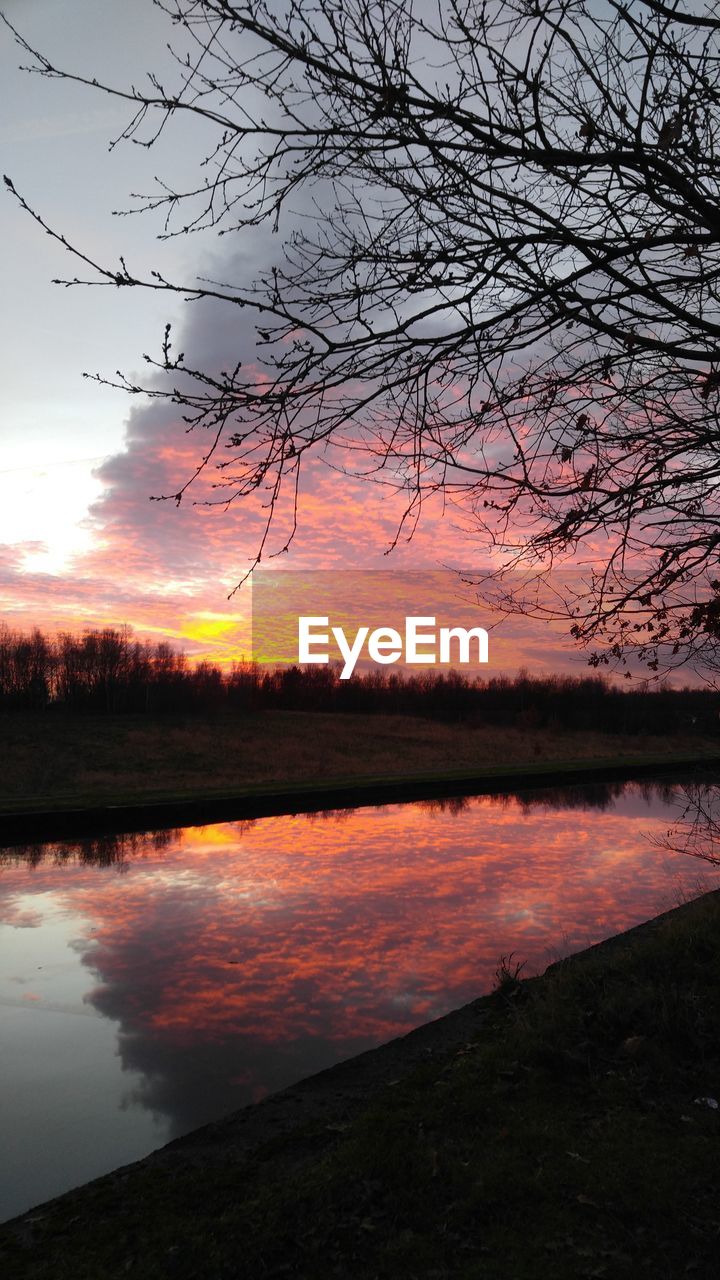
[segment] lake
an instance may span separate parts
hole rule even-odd
[[[621,931],[720,883],[719,868],[669,846],[666,837],[688,799],[679,786],[642,782],[369,808],[0,850],[0,977],[2,1140],[0,1220],[141,1156],[181,1134],[460,1006],[491,988],[500,957],[513,952],[535,974],[553,960]]]

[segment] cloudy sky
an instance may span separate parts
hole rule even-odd
[[[151,495],[178,490],[198,459],[198,446],[168,406],[136,399],[83,378],[83,373],[131,374],[143,368],[142,353],[158,354],[165,322],[176,324],[182,345],[201,357],[253,352],[251,321],[240,311],[231,321],[208,304],[185,305],[172,296],[111,288],[68,289],[51,284],[53,276],[75,275],[75,264],[3,190],[2,431],[0,462],[0,619],[18,627],[40,622],[46,629],[128,623],[140,634],[172,639],[193,652],[226,661],[248,651],[248,590],[227,597],[246,570],[256,548],[263,513],[240,503],[230,511],[149,501]],[[150,190],[155,172],[177,183],[197,173],[203,140],[185,127],[165,139],[161,155],[130,144],[107,146],[128,122],[128,110],[110,98],[64,81],[48,80],[18,70],[26,56],[4,29],[0,37],[2,168],[30,204],[77,245],[112,266],[122,254],[137,275],[158,266],[168,277],[190,282],[200,274],[246,279],[263,244],[248,237],[184,237],[161,242],[162,215],[116,218],[111,211],[128,208],[130,193]],[[441,565],[478,565],[478,551],[458,527],[457,518],[430,504],[414,540],[386,557],[401,511],[400,499],[385,489],[360,483],[316,463],[305,476],[299,536],[280,566],[286,569],[433,569]],[[148,0],[0,0],[0,10],[57,65],[120,84],[141,83],[147,69],[163,70],[168,23]]]
[[[145,405],[82,378],[83,373],[139,370],[144,352],[157,353],[165,321],[173,321],[199,347],[213,348],[213,339],[248,349],[250,331],[227,333],[227,318],[196,310],[189,318],[174,300],[138,292],[103,289],[64,289],[50,284],[52,277],[75,273],[74,264],[3,191],[5,242],[3,329],[2,452],[0,463],[0,616],[17,624],[79,625],[126,621],[145,633],[159,632],[220,653],[236,647],[247,610],[246,594],[226,599],[252,557],[259,526],[258,512],[224,512],[149,502],[149,495],[175,489],[197,458],[197,449],[165,407]],[[110,263],[122,253],[137,271],[159,265],[175,278],[190,280],[211,266],[243,268],[244,246],[206,238],[157,242],[161,218],[113,218],[111,211],[128,207],[128,192],[148,189],[159,162],[155,154],[125,143],[109,152],[108,143],[128,121],[127,108],[81,87],[25,74],[17,66],[27,58],[4,31],[1,53],[3,171],[53,226]],[[62,66],[105,76],[114,83],[140,82],[145,69],[162,65],[168,25],[147,0],[127,0],[121,7],[109,0],[5,0],[2,9],[28,40]],[[390,497],[317,468],[306,485],[302,534],[283,568],[389,565],[383,553],[392,535],[398,509]],[[449,522],[440,546],[436,529],[395,558],[421,568],[455,549]],[[175,136],[163,149],[162,172],[181,180],[200,153]]]

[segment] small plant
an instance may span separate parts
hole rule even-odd
[[[520,986],[520,975],[525,966],[527,961],[515,961],[515,952],[511,952],[507,955],[502,955],[499,959],[495,974],[495,984],[493,989],[507,995],[514,994]]]

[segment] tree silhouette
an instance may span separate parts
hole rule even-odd
[[[175,122],[198,116],[214,137],[194,188],[175,191],[160,183],[140,206],[167,211],[166,234],[232,233],[265,223],[290,232],[278,242],[277,262],[244,284],[139,277],[123,259],[112,267],[81,251],[8,185],[30,214],[85,265],[73,282],[150,289],[226,303],[231,324],[241,306],[257,320],[258,360],[223,371],[198,366],[173,350],[169,328],[146,387],[121,377],[116,385],[179,403],[191,427],[204,437],[196,472],[173,498],[179,502],[200,471],[217,464],[218,502],[260,494],[268,515],[257,559],[286,549],[294,534],[299,480],[307,458],[333,450],[334,460],[401,489],[407,496],[397,538],[410,536],[428,495],[441,491],[506,565],[534,572],[588,558],[580,589],[563,588],[563,605],[580,642],[605,646],[598,662],[636,651],[652,667],[716,658],[720,628],[719,392],[720,388],[719,4],[603,0],[444,0],[436,6],[403,0],[292,0],[278,9],[259,0],[153,0],[178,31],[177,80],[171,87],[152,74],[144,88],[120,88],[56,67],[15,33],[41,76],[69,78],[128,100],[132,115],[122,137],[158,148]],[[293,514],[288,525],[276,521],[288,491]]]

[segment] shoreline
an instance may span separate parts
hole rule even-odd
[[[706,755],[648,755],[610,760],[586,760],[505,766],[381,778],[369,776],[332,781],[295,783],[290,785],[261,784],[232,791],[164,795],[116,804],[78,806],[57,804],[48,807],[0,806],[0,846],[97,836],[113,832],[126,833],[313,812],[324,809],[345,809],[464,796],[477,796],[537,788],[592,783],[608,783],[720,767],[720,754]]]
[[[33,1243],[34,1232],[49,1223],[61,1231],[66,1220],[78,1224],[83,1214],[93,1215],[96,1198],[102,1193],[121,1201],[131,1180],[157,1174],[171,1180],[189,1169],[196,1172],[216,1167],[245,1169],[252,1160],[281,1157],[288,1143],[298,1158],[305,1158],[307,1144],[318,1124],[327,1135],[341,1135],[378,1097],[394,1086],[400,1086],[417,1070],[464,1052],[486,1027],[492,1040],[500,993],[496,989],[395,1039],[335,1064],[257,1102],[193,1130],[142,1157],[28,1209],[0,1224],[0,1257],[4,1236],[25,1246]],[[541,974],[522,980],[523,990],[542,989],[552,976],[589,965],[613,963],[622,953],[647,944],[669,921],[682,923],[720,903],[720,889],[715,889],[548,965]]]

